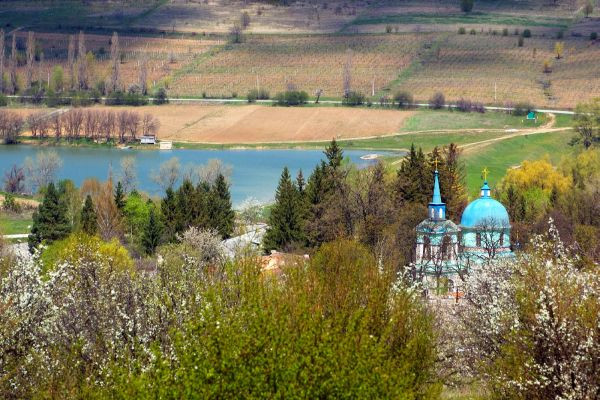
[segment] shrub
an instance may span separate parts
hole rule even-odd
[[[598,36],[597,32],[592,32],[590,35],[590,40],[597,40]]]
[[[461,0],[460,5],[462,11],[466,13],[471,12],[473,8],[474,2],[474,0]]]
[[[290,106],[301,105],[306,103],[308,99],[308,95],[305,91],[291,90],[286,91],[278,93],[275,98],[276,104],[286,106]]]
[[[401,92],[397,92],[394,96],[394,101],[396,104],[398,108],[402,108],[409,107],[413,104],[413,96],[409,93],[405,91],[399,91]]]
[[[440,109],[445,106],[445,96],[440,92],[436,92],[429,100],[429,106],[434,109]]]
[[[532,35],[530,29],[524,29],[522,36],[525,38],[530,38]]]
[[[558,31],[557,34],[557,39],[562,39],[564,35],[564,31],[560,30],[562,31]]]
[[[348,105],[354,106],[363,104],[365,100],[365,95],[357,91],[349,91],[343,100],[343,104]]]
[[[464,27],[460,27],[458,30],[459,35],[460,34],[464,34],[466,33],[466,29]]]
[[[256,90],[258,89],[253,89],[248,92],[247,97],[248,102],[253,102],[257,100],[265,100],[270,98],[269,93],[264,89]]]
[[[525,102],[519,102],[514,105],[513,112],[514,115],[521,116],[527,115],[528,113],[534,109],[534,107],[531,103]]]
[[[522,36],[518,38],[518,47],[523,47],[524,43],[524,40]]]
[[[543,66],[543,72],[546,73],[551,73],[552,71],[552,66],[550,61],[549,60],[545,60]]]
[[[520,33],[519,29],[517,28],[515,28],[514,33],[514,35],[519,35]]]
[[[4,94],[0,93],[0,107],[3,107],[8,105],[8,99]]]
[[[475,29],[471,29],[470,32],[471,35],[476,35],[476,33]]]
[[[153,102],[156,106],[157,105],[165,104],[169,102],[167,95],[166,89],[161,87],[155,93]]]
[[[508,28],[503,28],[502,32],[502,36],[508,36]]]
[[[461,99],[458,100],[456,104],[456,109],[463,112],[470,112],[472,109],[472,102],[469,100],[461,98]]]
[[[4,201],[2,205],[2,209],[9,212],[16,213],[20,213],[22,209],[21,205],[15,200],[15,196],[11,193],[7,193],[4,198]]]
[[[392,26],[390,25],[386,25],[385,30],[385,32],[389,34],[390,33],[392,33]]]

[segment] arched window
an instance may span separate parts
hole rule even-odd
[[[476,245],[477,247],[481,247],[481,234],[482,233],[478,232],[476,234]]]
[[[431,241],[429,237],[430,236],[424,236],[423,241],[423,258],[427,260],[430,260],[431,258]]]
[[[452,243],[451,238],[448,234],[443,237],[442,243],[441,254],[443,260],[448,260],[452,258]]]

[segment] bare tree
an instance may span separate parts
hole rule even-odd
[[[113,135],[115,129],[116,119],[115,113],[112,111],[106,110],[108,111],[104,111],[99,119],[100,129],[100,134],[104,133],[106,141],[110,141]]]
[[[78,87],[80,90],[84,90],[88,88],[88,76],[86,55],[85,40],[84,32],[80,30],[78,40],[78,57],[77,61],[78,71],[77,75],[78,81]]]
[[[74,68],[75,62],[75,40],[74,35],[69,35],[68,50],[68,64],[70,80],[70,88],[73,89],[75,88],[75,66]]]
[[[156,136],[157,133],[160,126],[160,122],[156,118],[150,114],[144,114],[141,125],[142,135],[147,136]]]
[[[63,119],[61,115],[62,114],[56,113],[50,117],[50,123],[54,134],[57,140],[61,137],[63,129]]]
[[[121,111],[117,116],[116,120],[116,124],[118,136],[118,139],[120,143],[124,143],[128,128],[128,124],[129,114],[127,111]]]
[[[137,134],[139,130],[140,122],[140,118],[138,114],[134,112],[130,112],[128,113],[127,122],[127,130],[130,136],[130,140],[135,141],[137,137]]]
[[[351,90],[352,70],[352,60],[353,54],[351,49],[347,49],[346,55],[347,55],[345,64],[344,65],[343,88],[344,92],[344,96],[348,96]]]
[[[15,143],[23,127],[24,123],[23,118],[18,114],[13,112],[7,111],[0,111],[0,139],[3,139],[6,144]]]
[[[9,65],[9,72],[8,93],[15,94],[18,88],[17,85],[17,65],[16,34],[13,32],[12,36],[11,55]]]
[[[25,159],[25,168],[31,189],[32,193],[46,186],[56,178],[56,174],[62,165],[62,161],[58,154],[55,150],[46,150],[38,152],[35,161],[29,157]]]
[[[22,168],[14,164],[9,171],[5,172],[4,185],[4,191],[11,193],[23,193],[24,189],[25,175],[23,166]]]
[[[123,185],[123,189],[126,193],[130,193],[132,191],[136,189],[137,182],[136,162],[134,156],[129,156],[121,159],[120,165],[121,167],[121,171],[119,175],[120,181]]]
[[[80,136],[82,130],[85,117],[84,112],[80,109],[76,108],[71,110],[64,114],[64,122],[66,134],[69,139],[78,139]]]
[[[240,24],[243,30],[247,29],[250,24],[250,17],[248,12],[246,11],[245,11],[241,14],[240,19]]]
[[[50,128],[50,123],[47,117],[45,112],[41,111],[36,113],[29,114],[26,120],[27,125],[31,132],[33,137],[37,137],[44,138],[48,136],[48,132]]]
[[[204,182],[208,183],[212,185],[216,180],[219,175],[223,175],[228,181],[230,179],[232,172],[232,166],[224,163],[218,159],[209,159],[206,164],[200,165],[197,169],[197,174],[199,182]]]
[[[119,39],[116,30],[113,34],[111,41],[111,64],[112,62],[111,78],[109,88],[110,92],[119,90],[120,86],[120,64],[119,55],[120,51],[119,46]]]
[[[93,201],[96,207],[98,227],[100,235],[104,240],[108,240],[120,235],[121,231],[121,219],[119,211],[114,201],[112,180],[110,178],[108,181],[100,186],[97,197]]]
[[[34,32],[29,30],[28,35],[26,51],[26,74],[25,85],[26,89],[32,88],[31,87],[33,75],[33,67],[35,52],[35,45]]]
[[[147,93],[147,52],[143,51],[140,58],[139,62],[139,84],[141,92],[142,95],[146,95]]]
[[[177,182],[180,178],[181,171],[179,159],[174,157],[166,161],[161,164],[158,171],[153,171],[151,175],[151,179],[155,182],[164,190],[169,188],[173,188]]]
[[[0,93],[3,93],[4,89],[4,72],[5,52],[5,33],[3,29],[0,29]]]

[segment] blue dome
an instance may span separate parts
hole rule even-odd
[[[509,216],[504,206],[499,202],[488,196],[483,196],[470,203],[465,209],[462,215],[461,222],[461,226],[469,228],[473,228],[479,225],[489,225],[491,222],[495,225],[499,225],[505,227],[509,227]]]

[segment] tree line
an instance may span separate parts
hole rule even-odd
[[[41,112],[31,114],[25,119],[33,137],[45,138],[52,136],[58,139],[64,138],[68,140],[73,140],[84,138],[95,140],[117,141],[123,143],[137,140],[139,135],[148,135],[155,136],[160,126],[160,122],[150,114],[145,114],[141,116],[138,112],[123,110],[124,111],[98,110],[91,109],[85,110],[75,108],[63,113],[55,112],[49,114]]]
[[[4,110],[0,110],[0,138],[7,144],[15,143],[24,125],[24,120],[22,116],[15,112],[8,111]]]

